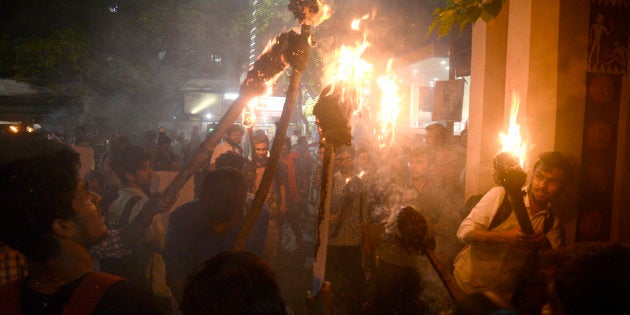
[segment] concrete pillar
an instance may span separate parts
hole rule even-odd
[[[499,147],[498,136],[503,127],[503,121],[507,43],[508,3],[506,3],[504,8],[497,18],[487,23],[479,20],[473,27],[472,43],[470,96],[466,171],[466,197],[475,194],[483,193],[492,187],[492,160]]]

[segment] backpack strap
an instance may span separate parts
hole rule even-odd
[[[512,211],[509,201],[506,194],[503,199],[489,226],[488,225],[488,230],[491,230],[495,228],[505,221],[510,215]]]
[[[119,229],[124,226],[128,224],[129,222],[130,215],[132,210],[140,199],[143,197],[139,196],[132,196],[125,204],[124,208],[121,214],[121,218],[120,218],[118,227]]]
[[[70,299],[62,311],[62,315],[81,314],[92,314],[102,298],[109,288],[116,283],[124,280],[124,278],[109,274],[100,272],[89,272],[74,291]]]
[[[21,293],[21,289],[24,282],[23,279],[18,279],[8,283],[4,285],[0,286],[0,309],[3,313],[20,315],[22,314],[21,301],[20,297]]]

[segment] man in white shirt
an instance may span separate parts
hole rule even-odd
[[[243,154],[243,150],[240,145],[244,132],[243,128],[237,124],[233,124],[227,129],[225,137],[225,141],[217,145],[214,149],[211,159],[209,169],[211,171],[216,169],[216,159],[223,154],[230,151],[233,151],[241,155]]]
[[[535,233],[531,235],[522,233],[513,210],[504,221],[497,224],[491,224],[506,196],[505,188],[498,186],[487,192],[462,222],[457,233],[458,238],[467,245],[456,258],[454,275],[458,284],[466,294],[490,292],[504,301],[510,301],[516,287],[518,277],[527,259],[534,251],[539,250],[546,240],[553,249],[561,245],[561,233],[559,221],[550,211],[550,203],[565,190],[571,180],[571,167],[559,152],[548,152],[541,155],[535,165],[533,175],[524,198],[524,202]]]

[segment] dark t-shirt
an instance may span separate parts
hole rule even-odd
[[[151,294],[141,289],[127,281],[119,281],[111,286],[105,293],[92,314],[96,315],[105,314],[127,314],[131,315],[150,314],[161,314],[161,313]],[[22,310],[24,315],[54,315],[61,314],[63,309],[70,299],[74,291],[84,278],[83,276],[61,287],[56,293],[50,294],[43,294],[32,289],[27,286],[23,286],[21,293]],[[28,279],[24,282],[28,283]]]

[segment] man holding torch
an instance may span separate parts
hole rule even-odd
[[[456,257],[454,275],[457,283],[466,294],[479,293],[489,293],[507,304],[511,300],[517,286],[519,278],[529,258],[546,248],[558,248],[561,244],[561,232],[559,221],[551,212],[550,205],[565,189],[571,181],[572,173],[570,165],[559,152],[548,152],[540,155],[539,159],[534,166],[532,178],[523,201],[534,233],[528,234],[519,222],[513,200],[509,200],[513,195],[509,193],[509,187],[515,187],[514,181],[520,181],[519,188],[525,182],[526,175],[518,165],[518,159],[511,159],[504,153],[498,155],[494,161],[494,172],[495,182],[500,185],[487,192],[462,222],[456,236],[467,245]]]

